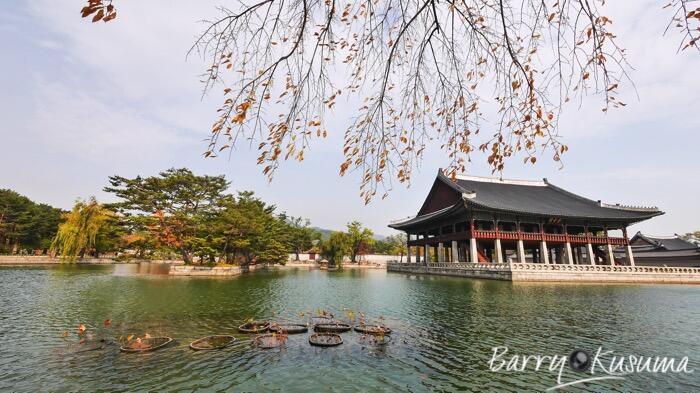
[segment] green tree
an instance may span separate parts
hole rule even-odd
[[[388,254],[393,255],[398,255],[402,258],[400,259],[402,262],[403,257],[407,252],[406,234],[401,233],[394,235],[390,236],[385,239],[390,246]]]
[[[406,237],[404,233],[400,233],[395,235],[389,236],[382,240],[375,241],[374,245],[372,248],[373,253],[381,254],[398,255],[402,255],[406,254]]]
[[[224,193],[229,185],[224,176],[196,176],[187,168],[176,169],[172,168],[160,173],[159,176],[128,178],[113,175],[109,179],[111,186],[103,189],[118,196],[122,201],[112,205],[127,218],[135,214],[150,216],[150,221],[147,225],[154,233],[157,239],[157,244],[163,244],[178,250],[186,264],[192,264],[194,249],[202,243],[200,237],[204,225],[218,215],[224,203],[231,196]]]
[[[363,227],[361,223],[356,221],[347,224],[347,234],[350,247],[350,258],[353,263],[357,262],[357,255],[364,249],[370,248],[374,244],[373,233],[370,229]]]
[[[44,250],[48,249],[60,222],[62,211],[45,204],[37,204],[28,198],[10,190],[2,189],[0,193],[0,253],[7,252],[17,252],[21,249],[27,248],[40,249]]]
[[[99,245],[98,237],[104,229],[109,227],[109,223],[115,219],[115,214],[97,202],[95,198],[91,197],[86,201],[78,200],[71,211],[64,216],[65,222],[59,225],[57,233],[51,245],[52,251],[60,252],[62,258],[72,261],[74,261],[78,256],[82,258],[86,252],[92,249],[97,253],[97,248]]]
[[[331,232],[327,240],[321,242],[321,255],[328,260],[331,267],[336,266],[342,266],[343,257],[350,255],[352,249],[349,235],[343,232]]]
[[[310,226],[310,220],[299,217],[290,217],[286,220],[289,227],[290,245],[295,255],[295,260],[299,261],[299,254],[310,249],[314,245],[314,241],[317,241],[321,239],[321,233]]]
[[[275,215],[276,206],[267,204],[263,201],[255,197],[253,192],[240,192],[237,198],[228,202],[222,211],[216,223],[217,231],[221,233],[221,245],[222,255],[228,263],[238,259],[244,264],[257,263],[281,263],[285,261],[291,249],[290,245],[289,228],[286,224],[284,215]]]

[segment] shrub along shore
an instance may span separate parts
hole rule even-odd
[[[331,266],[341,265],[344,258],[357,262],[359,255],[374,253],[399,255],[405,253],[405,238],[399,235],[376,241],[373,232],[356,221],[348,223],[346,231],[322,232],[310,226],[310,220],[280,212],[277,207],[262,200],[249,191],[229,193],[230,182],[223,176],[196,175],[186,168],[171,168],[154,176],[134,177],[110,176],[105,192],[113,195],[116,202],[100,203],[93,197],[77,201],[69,212],[43,204],[38,204],[11,190],[0,190],[0,254],[13,255],[12,264],[50,264],[62,262],[88,263],[92,259],[102,261],[106,255],[115,258],[114,264],[134,260],[182,260],[186,265],[241,266],[261,264],[285,264],[291,254],[314,253],[327,260]],[[44,256],[40,263],[35,259],[23,259],[27,256]],[[59,255],[60,261],[47,257]]]

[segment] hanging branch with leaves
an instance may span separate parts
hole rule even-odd
[[[611,19],[602,13],[603,0],[524,1],[500,0],[261,0],[240,2],[235,8],[220,8],[221,17],[209,21],[190,51],[201,55],[210,65],[202,77],[204,94],[220,87],[225,95],[212,129],[205,156],[212,157],[243,143],[255,146],[259,152],[257,162],[270,180],[282,161],[290,159],[301,161],[314,139],[328,136],[327,114],[343,95],[358,106],[345,131],[340,176],[354,170],[361,175],[360,193],[366,204],[380,191],[384,198],[394,179],[407,184],[429,145],[439,146],[446,153],[445,173],[453,177],[465,171],[474,152],[484,153],[494,173],[502,171],[507,160],[517,155],[526,163],[535,163],[540,154],[548,154],[558,163],[569,148],[562,142],[556,126],[565,103],[596,93],[603,98],[602,110],[624,106],[617,94],[630,68],[623,49],[618,44]],[[700,9],[689,9],[690,0],[673,0],[668,6],[678,10],[672,21],[685,32],[684,47],[696,46]],[[90,0],[82,15],[100,7],[111,7],[98,0]]]

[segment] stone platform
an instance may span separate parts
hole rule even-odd
[[[217,277],[236,276],[245,273],[268,267],[267,265],[263,264],[259,265],[235,266],[204,266],[182,265],[177,266],[173,264],[170,268],[169,275],[176,276],[190,276],[213,277]]]
[[[607,283],[650,283],[673,284],[700,284],[700,268],[668,267],[591,265],[547,264],[519,263],[431,263],[427,265],[390,262],[387,266],[388,272],[396,272],[464,277],[501,280],[517,282],[584,282]]]

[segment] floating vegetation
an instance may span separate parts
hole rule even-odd
[[[267,331],[270,327],[270,322],[266,321],[250,321],[243,324],[238,327],[239,332],[244,333],[263,333]]]
[[[322,322],[335,319],[334,318],[334,314],[326,310],[321,310],[323,309],[317,308],[314,316],[312,316],[312,321],[313,323]]]
[[[226,347],[232,344],[236,341],[235,337],[228,335],[213,335],[201,338],[189,344],[189,347],[194,350],[212,350],[221,349]]]
[[[368,334],[361,337],[363,338],[361,339],[373,345],[383,346],[388,344],[392,341],[391,336],[387,335],[382,335]]]
[[[360,333],[374,335],[386,335],[391,333],[392,331],[390,328],[383,325],[359,325],[354,327],[355,331]]]
[[[308,326],[305,324],[283,323],[280,324],[274,323],[270,326],[269,330],[276,333],[291,334],[297,334],[304,333],[308,331]]]
[[[343,343],[343,339],[340,335],[333,333],[314,333],[309,337],[309,341],[311,345],[324,347],[328,347],[337,346]]]
[[[104,349],[108,345],[108,341],[105,339],[96,339],[94,340],[82,340],[74,344],[70,344],[68,349],[70,353],[74,354]]]
[[[130,353],[145,352],[152,351],[163,347],[172,342],[172,338],[168,337],[150,337],[144,338],[129,339],[120,347],[121,351]]]
[[[256,336],[253,342],[254,346],[264,349],[268,349],[280,347],[284,345],[287,339],[287,335],[279,333],[270,333]]]
[[[332,321],[330,322],[318,323],[314,325],[314,332],[338,333],[350,331],[353,328],[349,324],[336,321]]]
[[[200,338],[190,343],[189,347],[193,350],[212,350],[221,349],[237,343],[251,342],[253,347],[265,349],[276,348],[284,346],[290,334],[301,334],[309,331],[309,326],[313,326],[314,333],[309,336],[310,345],[328,347],[340,345],[343,341],[339,334],[353,330],[361,334],[360,340],[366,343],[380,346],[390,344],[392,330],[384,324],[383,317],[366,324],[365,314],[343,309],[344,317],[340,319],[335,319],[334,314],[326,310],[317,309],[314,316],[311,312],[300,312],[299,317],[310,316],[314,324],[303,323],[277,316],[279,322],[272,323],[264,320],[258,321],[250,318],[238,327],[239,332],[258,334],[249,340],[239,340],[231,335],[212,335]],[[171,337],[164,336],[152,337],[147,333],[142,337],[137,337],[132,334],[125,338],[121,337],[117,340],[114,338],[108,339],[105,334],[112,326],[112,321],[107,318],[102,325],[96,328],[87,326],[81,323],[77,327],[78,342],[69,342],[69,338],[73,333],[66,331],[62,333],[62,339],[67,342],[71,353],[87,352],[102,349],[118,341],[120,351],[132,353],[152,351],[164,347],[174,341]],[[265,334],[269,329],[272,333]]]
[[[101,350],[114,341],[106,339],[107,331],[111,326],[111,320],[104,320],[104,328],[92,328],[88,332],[88,327],[82,323],[78,324],[77,331],[77,342],[70,339],[71,333],[68,331],[64,331],[61,335],[62,340],[68,344],[67,352],[72,354]]]

